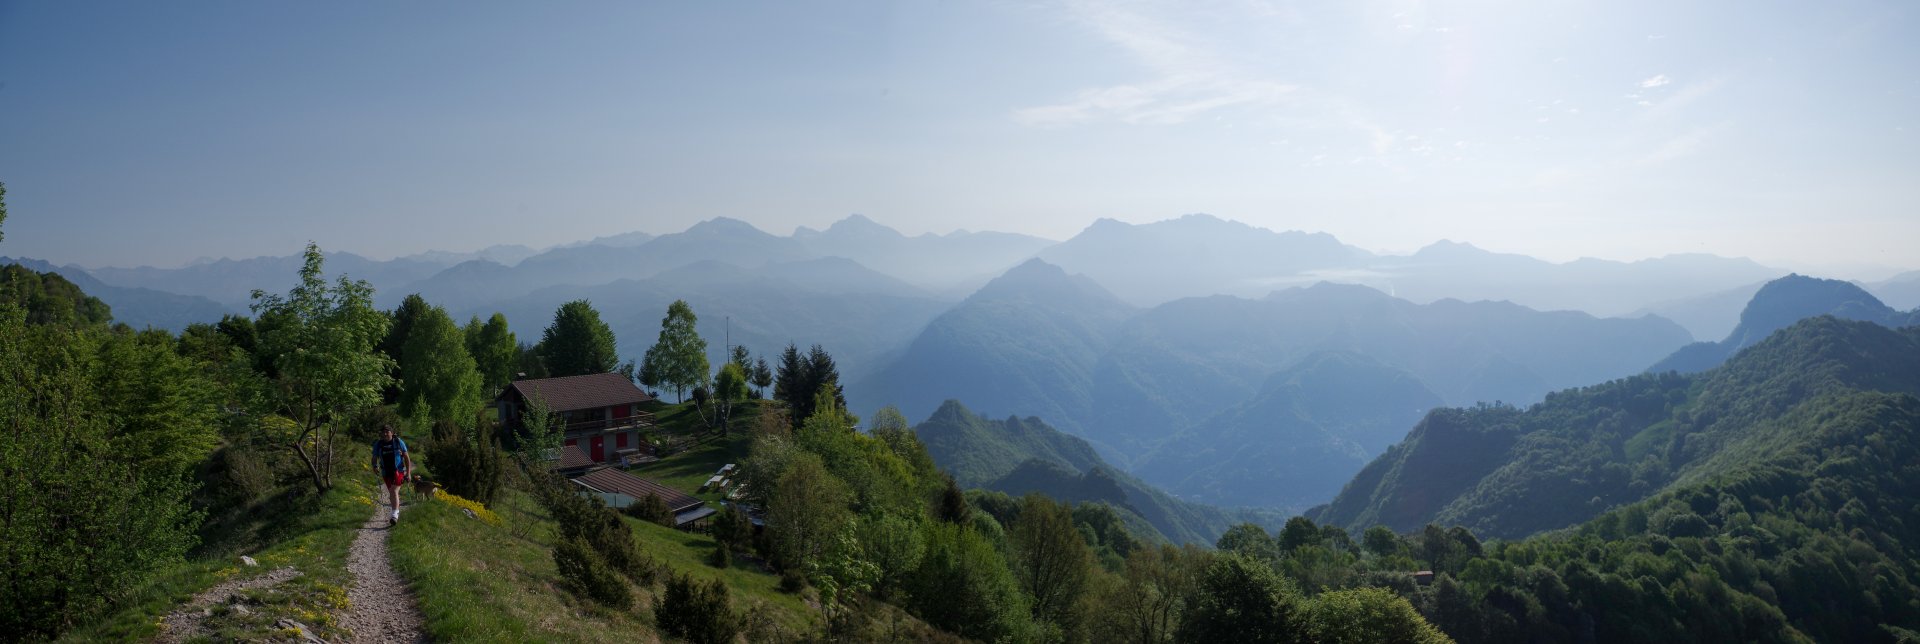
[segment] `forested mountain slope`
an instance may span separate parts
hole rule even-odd
[[[948,401],[913,430],[932,458],[964,487],[989,489],[1015,495],[1037,492],[1062,501],[1107,503],[1121,511],[1132,527],[1146,530],[1142,537],[1157,537],[1177,543],[1211,543],[1232,524],[1247,521],[1270,524],[1277,515],[1230,510],[1178,500],[1105,462],[1085,440],[1060,432],[1035,417],[992,420],[979,416],[954,399]]]
[[[1835,398],[1861,392],[1920,393],[1920,328],[1893,330],[1876,324],[1823,317],[1803,321],[1742,352],[1723,366],[1697,375],[1649,374],[1549,395],[1545,401],[1524,410],[1502,405],[1436,410],[1419,423],[1404,441],[1363,469],[1332,503],[1311,513],[1317,520],[1357,529],[1381,523],[1404,532],[1428,523],[1465,526],[1484,536],[1510,538],[1579,524],[1613,507],[1638,501],[1665,490],[1719,476],[1808,447],[1817,435],[1806,430],[1808,410]]]

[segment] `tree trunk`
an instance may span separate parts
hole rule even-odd
[[[319,469],[316,465],[314,455],[309,454],[304,445],[308,436],[314,431],[310,428],[296,437],[293,443],[294,449],[302,462],[307,468],[319,494],[324,494],[329,488],[328,482],[324,480]]]

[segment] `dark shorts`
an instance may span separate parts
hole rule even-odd
[[[383,480],[388,487],[397,487],[403,484],[405,479],[405,472],[397,471],[383,473]]]

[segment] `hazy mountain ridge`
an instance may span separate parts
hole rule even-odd
[[[1322,284],[1279,291],[1259,300],[1220,297],[1179,299],[1131,319],[1099,368],[1095,386],[1097,440],[1111,442],[1135,456],[1177,431],[1248,399],[1268,377],[1311,354],[1332,349],[1368,356],[1417,376],[1449,405],[1481,401],[1531,402],[1553,389],[1597,382],[1638,372],[1637,362],[1664,355],[1687,342],[1685,331],[1660,318],[1599,319],[1577,312],[1541,312],[1508,303],[1443,301],[1419,305],[1359,285]]]
[[[1673,370],[1688,373],[1703,371],[1719,365],[1741,349],[1754,345],[1769,335],[1802,319],[1822,315],[1832,315],[1846,319],[1863,320],[1891,327],[1900,327],[1920,322],[1920,310],[1904,313],[1887,306],[1865,290],[1850,282],[1815,278],[1794,274],[1767,283],[1758,289],[1741,312],[1739,324],[1720,342],[1699,342],[1684,347],[1649,368],[1653,372]]]
[[[1858,392],[1920,394],[1920,327],[1895,330],[1876,324],[1824,316],[1805,320],[1776,333],[1720,366],[1698,375],[1648,374],[1554,394],[1526,410],[1502,406],[1434,410],[1398,445],[1368,465],[1332,503],[1309,513],[1317,520],[1357,529],[1380,523],[1404,532],[1428,523],[1465,526],[1480,535],[1509,538],[1580,524],[1618,505],[1636,502],[1666,489],[1715,477],[1806,444],[1798,414],[1824,401]]]
[[[1062,389],[1056,384],[1089,382],[1095,365],[1108,348],[1109,339],[1135,310],[1083,276],[1071,276],[1059,268],[1035,259],[1012,269],[927,324],[900,356],[866,380],[849,387],[856,410],[894,404],[910,417],[925,416],[947,399],[967,400],[984,414],[1041,416],[1078,434],[1078,423],[1093,411],[1092,394],[1083,388]]]
[[[1227,506],[1254,506],[1302,509],[1329,499],[1373,457],[1404,437],[1407,429],[1442,401],[1419,378],[1366,356],[1330,351],[1312,355],[1269,379],[1258,394],[1174,435],[1137,461],[1136,474],[1188,499]]]
[[[963,487],[981,487],[1017,495],[1038,492],[1060,500],[1076,502],[1101,501],[1139,517],[1173,543],[1210,543],[1234,523],[1251,520],[1268,524],[1276,516],[1238,511],[1181,501],[1109,465],[1083,439],[1063,433],[1036,417],[991,420],[978,415],[956,400],[948,400],[914,430],[937,464],[951,472]]]
[[[1152,305],[1178,298],[1224,294],[1258,298],[1275,289],[1327,281],[1363,284],[1419,302],[1441,299],[1509,300],[1538,309],[1574,309],[1613,314],[1759,282],[1780,274],[1745,260],[1686,255],[1633,262],[1586,260],[1557,264],[1520,256],[1489,253],[1465,244],[1441,242],[1406,257],[1378,255],[1346,245],[1326,233],[1278,232],[1202,214],[1138,225],[1103,218],[1063,243],[1014,233],[960,231],[909,236],[856,214],[819,231],[801,227],[788,237],[774,236],[737,219],[715,218],[672,234],[624,233],[537,250],[503,244],[471,252],[430,251],[380,262],[336,251],[328,266],[374,285],[385,307],[416,291],[443,307],[475,309],[552,287],[599,285],[622,279],[643,279],[694,262],[715,260],[746,267],[840,256],[938,296],[959,299],[1021,261],[1037,256],[1090,277],[1125,300]],[[243,311],[254,288],[278,293],[289,285],[299,258],[292,256],[207,260],[178,268],[102,268],[89,271],[104,283],[208,298]]]
[[[929,233],[910,237],[856,213],[837,222],[822,231],[801,227],[792,236],[816,255],[828,257],[842,257],[923,288],[944,292],[976,285],[1002,273],[1056,242],[1038,237],[1013,233],[957,231],[943,235]]]

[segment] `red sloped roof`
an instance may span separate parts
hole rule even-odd
[[[660,497],[671,511],[677,514],[691,508],[703,505],[703,501],[672,488],[616,469],[606,468],[594,470],[571,479],[599,492],[616,493],[642,500],[650,494]]]
[[[525,399],[541,399],[555,412],[580,410],[643,402],[653,399],[624,376],[616,373],[602,373],[577,376],[514,381],[508,389],[517,391]]]

